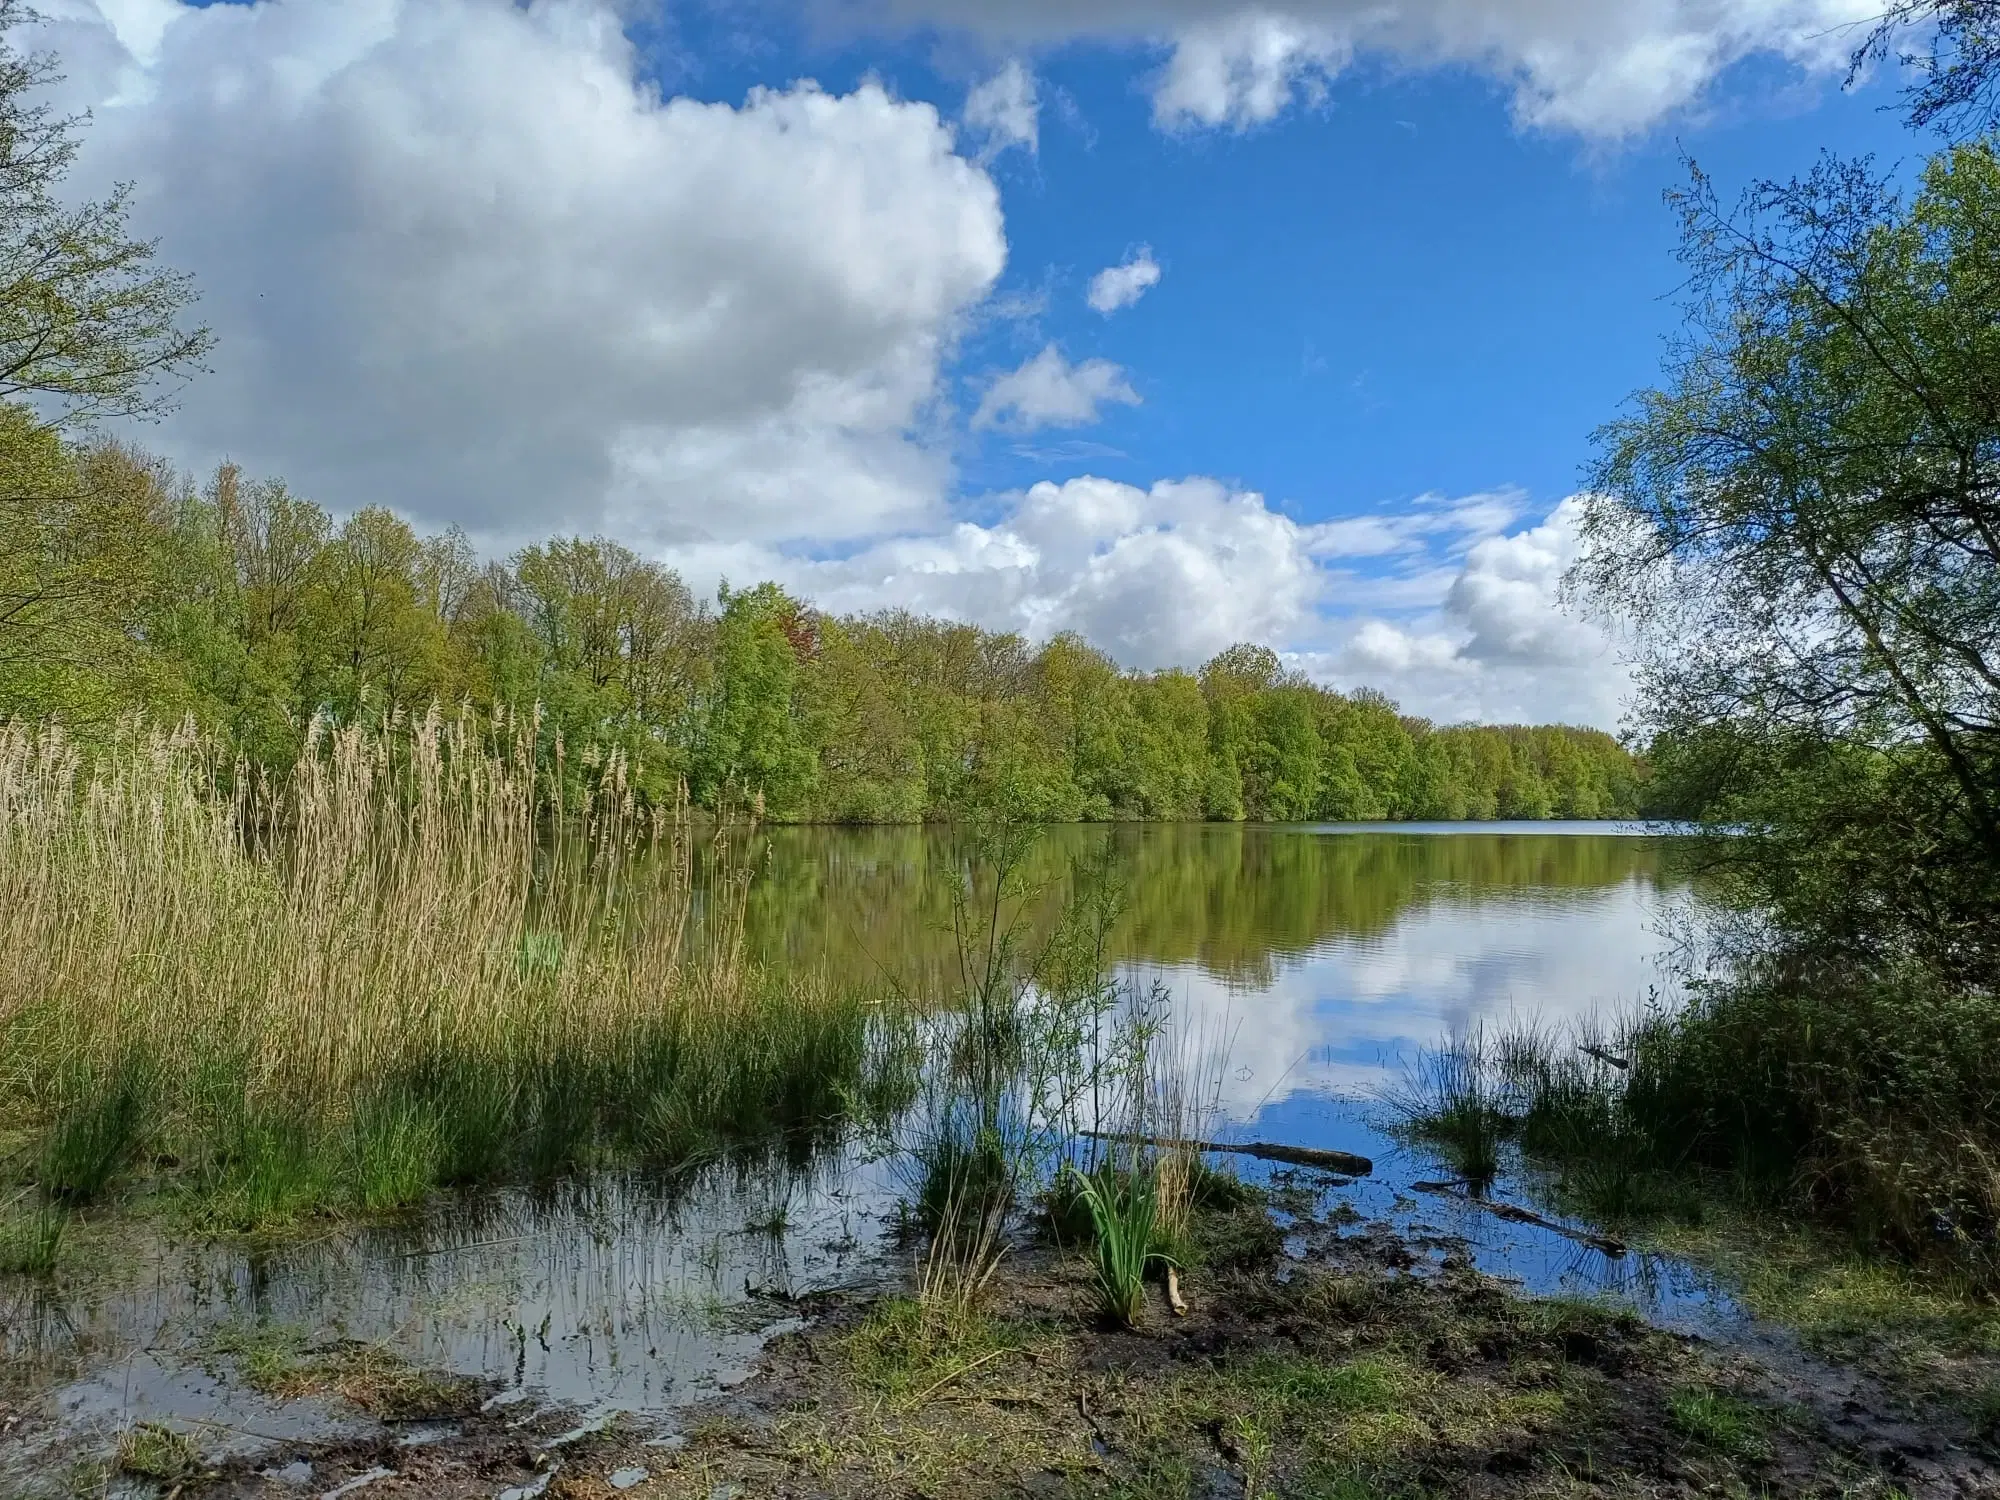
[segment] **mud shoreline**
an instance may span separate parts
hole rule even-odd
[[[362,1419],[363,1435],[276,1443],[217,1462],[192,1442],[126,1443],[126,1470],[80,1468],[47,1492],[202,1497],[508,1497],[892,1497],[998,1495],[1159,1497],[1653,1495],[1659,1494],[2000,1496],[2000,1456],[1965,1415],[1855,1366],[1829,1363],[1778,1330],[1732,1348],[1649,1327],[1628,1312],[1587,1302],[1533,1299],[1476,1270],[1458,1242],[1358,1221],[1330,1183],[1307,1212],[1287,1211],[1283,1230],[1261,1201],[1207,1217],[1199,1258],[1179,1276],[1190,1312],[1176,1318],[1157,1288],[1137,1329],[1114,1330],[1094,1310],[1088,1265],[1073,1248],[1025,1242],[1004,1260],[978,1313],[940,1326],[901,1292],[831,1292],[786,1307],[805,1325],[772,1339],[752,1368],[676,1412],[601,1417],[521,1400],[475,1381],[428,1375],[339,1342],[237,1352],[224,1375]],[[0,1409],[0,1442],[19,1441],[31,1416]]]

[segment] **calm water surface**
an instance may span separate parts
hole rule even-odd
[[[1666,840],[1641,827],[1602,824],[1292,826],[1157,825],[1056,830],[1031,854],[1026,874],[1053,899],[1081,867],[1108,867],[1125,895],[1112,953],[1121,975],[1169,993],[1176,1025],[1223,1054],[1220,1136],[1352,1149],[1377,1158],[1376,1175],[1341,1191],[1363,1215],[1469,1241],[1480,1264],[1533,1289],[1618,1296],[1660,1321],[1717,1332],[1739,1317],[1727,1297],[1683,1266],[1652,1256],[1607,1257],[1559,1236],[1407,1189],[1440,1167],[1385,1135],[1381,1095],[1404,1079],[1421,1047],[1520,1017],[1557,1022],[1673,997],[1661,958],[1688,891],[1666,871]],[[879,1279],[895,1268],[887,1234],[896,1186],[887,1164],[850,1159],[687,1184],[673,1196],[619,1181],[580,1186],[551,1200],[504,1194],[392,1232],[365,1232],[255,1258],[235,1249],[151,1247],[103,1281],[50,1294],[0,1290],[0,1347],[45,1359],[52,1386],[40,1435],[0,1444],[0,1474],[36,1467],[85,1436],[142,1418],[167,1417],[239,1447],[340,1417],[267,1406],[188,1358],[217,1322],[264,1318],[387,1343],[417,1359],[502,1381],[511,1400],[569,1402],[590,1411],[661,1412],[733,1380],[799,1291]],[[948,833],[918,829],[774,829],[751,848],[747,944],[766,960],[821,965],[837,978],[924,994],[949,965],[947,876],[959,854]]]

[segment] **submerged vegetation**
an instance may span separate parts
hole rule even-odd
[[[2000,1287],[1995,1231],[2000,1202],[1990,1097],[2000,1053],[1991,1006],[1980,998],[1857,988],[1845,976],[1821,989],[1732,978],[1673,1010],[1648,1013],[1613,1031],[1523,1027],[1494,1037],[1478,1034],[1427,1057],[1414,1085],[1393,1100],[1413,1136],[1437,1149],[1462,1176],[1482,1186],[1500,1172],[1505,1149],[1518,1151],[1523,1167],[1543,1169],[1558,1204],[1595,1221],[1620,1226],[1698,1224],[1707,1212],[1772,1210],[1837,1226],[1863,1251],[1891,1253],[1971,1291]]]
[[[692,931],[692,831],[670,814],[635,806],[616,755],[598,762],[583,805],[562,808],[535,767],[529,725],[510,741],[434,715],[412,726],[315,731],[288,776],[222,778],[207,740],[129,726],[109,753],[87,759],[60,731],[0,727],[0,1089],[10,1126],[28,1131],[27,1170],[46,1206],[89,1204],[126,1177],[161,1178],[201,1221],[226,1229],[263,1228],[327,1209],[380,1213],[413,1206],[441,1184],[553,1177],[610,1156],[674,1167],[742,1142],[831,1126],[865,1096],[873,1043],[866,1000],[806,973],[766,974],[741,958],[739,879],[708,887],[699,942]]]

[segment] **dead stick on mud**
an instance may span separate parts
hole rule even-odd
[[[917,1406],[944,1387],[982,1365],[1005,1354],[1017,1352],[1006,1347],[989,1352],[949,1373],[905,1403],[909,1407]]]
[[[1629,1247],[1623,1241],[1611,1236],[1570,1227],[1515,1204],[1479,1197],[1460,1190],[1456,1183],[1417,1182],[1410,1185],[1415,1191],[1452,1198],[1456,1202],[1479,1208],[1507,1221],[1527,1224],[1545,1229],[1611,1256],[1623,1256]]]
[[[1336,1150],[1293,1146],[1266,1142],[1243,1142],[1239,1143],[1171,1140],[1156,1137],[1089,1131],[1083,1131],[1086,1138],[1142,1145],[1164,1150],[1188,1150],[1206,1153],[1230,1153],[1292,1165],[1316,1168],[1356,1177],[1371,1175],[1373,1164],[1370,1158]]]
[[[1189,1309],[1181,1294],[1178,1270],[1175,1266],[1169,1265],[1166,1269],[1166,1296],[1171,1311],[1175,1317],[1187,1317]]]

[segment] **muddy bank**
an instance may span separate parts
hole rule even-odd
[[[895,1497],[987,1495],[1194,1497],[1613,1494],[2000,1495],[2000,1462],[1965,1416],[1932,1404],[1902,1409],[1902,1395],[1853,1368],[1837,1369],[1779,1336],[1729,1350],[1648,1327],[1628,1313],[1582,1302],[1534,1300],[1475,1270],[1461,1243],[1359,1221],[1337,1196],[1275,1223],[1260,1203],[1205,1218],[1198,1255],[1180,1276],[1190,1312],[1175,1318],[1157,1290],[1138,1329],[1114,1330],[1099,1319],[1084,1258],[1047,1243],[1018,1247],[973,1310],[928,1309],[901,1295],[830,1294],[800,1305],[807,1326],[771,1341],[750,1376],[677,1413],[585,1420],[572,1410],[495,1404],[491,1388],[370,1365],[365,1352],[336,1346],[267,1357],[262,1378],[280,1390],[368,1415],[367,1432],[326,1441],[279,1443],[216,1464],[192,1454],[135,1492],[196,1496],[531,1497]]]

